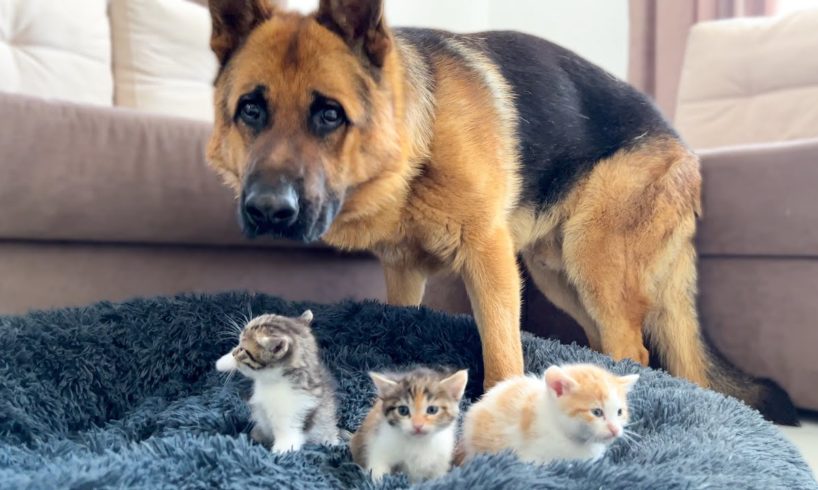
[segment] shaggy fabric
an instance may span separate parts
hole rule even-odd
[[[340,425],[354,430],[367,412],[373,392],[366,371],[422,363],[470,368],[472,377],[466,394],[477,397],[481,384],[480,343],[471,318],[447,316],[423,309],[400,309],[373,303],[346,303],[330,306],[294,304],[263,295],[225,294],[134,301],[0,318],[0,486],[4,488],[344,488],[373,486],[367,476],[351,461],[347,448],[310,446],[296,453],[275,456],[248,438],[248,409],[242,400],[249,383],[236,377],[229,380],[214,371],[214,361],[232,347],[235,339],[227,320],[268,312],[297,315],[308,305],[315,313],[314,327],[326,361],[339,382]],[[528,370],[540,372],[551,363],[595,362],[622,374],[638,372],[642,376],[632,395],[635,441],[618,441],[599,463],[558,462],[540,467],[523,464],[510,455],[482,457],[436,481],[425,483],[424,488],[759,488],[816,488],[816,483],[797,450],[755,412],[734,400],[628,362],[616,364],[586,349],[527,336],[524,340]],[[397,488],[408,485],[403,476],[389,476],[382,487]]]

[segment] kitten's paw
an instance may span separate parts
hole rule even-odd
[[[274,443],[272,449],[273,453],[283,454],[292,451],[297,451],[302,448],[304,443],[303,440],[287,439],[277,439]]]
[[[301,449],[300,447],[292,446],[279,446],[273,445],[272,450],[273,453],[280,454],[285,454],[285,453],[297,451]]]
[[[389,473],[388,469],[380,468],[373,468],[371,471],[371,478],[374,483],[378,483],[382,481],[385,476]]]
[[[271,437],[267,434],[265,432],[260,426],[256,425],[251,429],[249,436],[252,440],[258,443],[262,444],[266,444],[271,441]]]

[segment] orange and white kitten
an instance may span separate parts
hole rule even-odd
[[[370,473],[375,481],[394,471],[405,473],[412,483],[441,476],[449,470],[453,456],[456,436],[455,431],[459,410],[459,404],[464,392],[468,376],[467,370],[462,370],[450,375],[422,368],[407,372],[394,374],[369,373],[377,389],[377,399],[361,426],[350,441],[350,449],[355,462]]]
[[[523,461],[544,463],[557,459],[599,459],[612,442],[623,435],[628,419],[627,394],[638,379],[638,375],[617,376],[597,366],[585,364],[548,367],[543,377],[532,376],[511,378],[495,386],[470,408],[464,419],[462,448],[465,461],[480,453],[495,453],[508,449],[513,450]]]

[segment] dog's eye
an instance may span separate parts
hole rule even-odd
[[[266,123],[266,111],[259,104],[252,102],[246,102],[240,106],[239,113],[239,117],[242,122],[253,129],[262,129]]]
[[[339,103],[331,99],[317,96],[310,108],[309,123],[311,130],[318,136],[322,137],[327,135],[339,128],[347,122],[345,112]]]
[[[320,115],[322,124],[324,124],[328,126],[336,124],[340,121],[340,113],[337,109],[330,107],[323,109]]]
[[[257,89],[252,92],[241,96],[238,102],[235,118],[238,123],[239,121],[257,133],[266,126],[268,121],[268,113],[266,103],[261,91]]]

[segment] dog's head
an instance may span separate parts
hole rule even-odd
[[[221,66],[215,82],[215,126],[207,149],[208,159],[238,195],[240,224],[248,236],[267,234],[308,242],[322,237],[356,189],[376,179],[401,150],[394,128],[393,96],[383,78],[388,72],[393,40],[383,21],[383,0],[321,0],[318,11],[308,16],[279,10],[270,0],[209,0],[213,25],[211,47]]]

